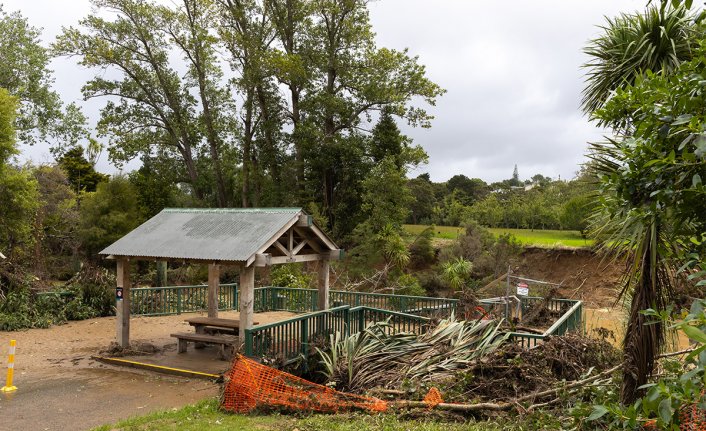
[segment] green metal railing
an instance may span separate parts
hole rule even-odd
[[[361,306],[410,314],[423,315],[431,315],[441,313],[448,314],[456,309],[458,301],[457,299],[386,294],[349,291],[330,291],[329,300],[331,305],[342,305]]]
[[[301,357],[307,357],[314,350],[314,346],[322,346],[328,344],[330,334],[339,333],[345,336],[362,331],[370,322],[387,321],[399,331],[415,332],[419,333],[423,331],[431,320],[425,317],[363,306],[353,307],[343,305],[324,311],[318,311],[278,322],[257,326],[244,330],[244,347],[246,356],[263,357],[277,360],[284,364],[290,363]]]
[[[130,289],[130,307],[131,313],[136,315],[151,316],[177,314],[207,310],[207,300],[208,286],[204,285],[180,286],[134,288]],[[218,309],[223,310],[238,309],[238,299],[237,284],[220,284],[218,295]]]
[[[350,319],[349,315],[350,307],[346,305],[329,309],[325,311],[318,311],[278,322],[257,326],[244,330],[244,349],[247,356],[274,358],[286,363],[296,359],[301,356],[307,357],[312,350],[315,343],[327,343],[329,334],[337,332],[347,333]]]
[[[582,301],[565,299],[552,299],[548,300],[547,307],[551,310],[559,311],[566,310],[562,316],[549,328],[542,334],[536,334],[513,332],[509,333],[509,339],[518,343],[524,348],[533,348],[550,336],[559,336],[564,335],[569,332],[575,332],[582,329],[583,321],[583,306]],[[523,298],[522,304],[523,312],[532,305],[546,301],[544,298],[528,297],[530,298]]]
[[[387,321],[398,331],[407,332],[424,333],[429,324],[430,318],[412,314],[403,313],[381,309],[364,306],[350,308],[349,312],[348,333],[355,333],[363,331],[370,323]]]

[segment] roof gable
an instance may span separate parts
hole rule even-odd
[[[299,223],[301,216],[307,216],[300,208],[249,208],[245,209],[165,209],[99,253],[105,255],[132,257],[245,262],[250,264],[258,253],[268,248],[288,230]],[[334,251],[335,245],[312,224],[311,230],[323,240],[324,248]]]

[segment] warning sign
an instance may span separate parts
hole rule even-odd
[[[518,295],[527,296],[529,295],[529,286],[525,283],[521,282],[517,284],[517,293]]]

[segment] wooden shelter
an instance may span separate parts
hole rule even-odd
[[[165,262],[172,261],[208,264],[208,317],[218,317],[218,296],[221,266],[237,266],[240,271],[239,297],[240,303],[240,328],[252,328],[253,315],[255,268],[286,263],[320,261],[318,281],[318,305],[321,310],[329,308],[329,261],[339,259],[343,252],[314,222],[312,217],[299,208],[250,208],[246,209],[165,209],[99,253],[117,261],[116,307],[117,311],[117,341],[123,347],[129,346],[130,310],[130,262],[140,260]]]

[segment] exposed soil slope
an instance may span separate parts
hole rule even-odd
[[[517,266],[512,269],[515,274],[534,279],[563,284],[558,293],[559,297],[582,300],[588,308],[604,308],[614,306],[617,297],[620,279],[624,269],[621,263],[613,261],[588,249],[558,249],[528,248],[522,253]]]

